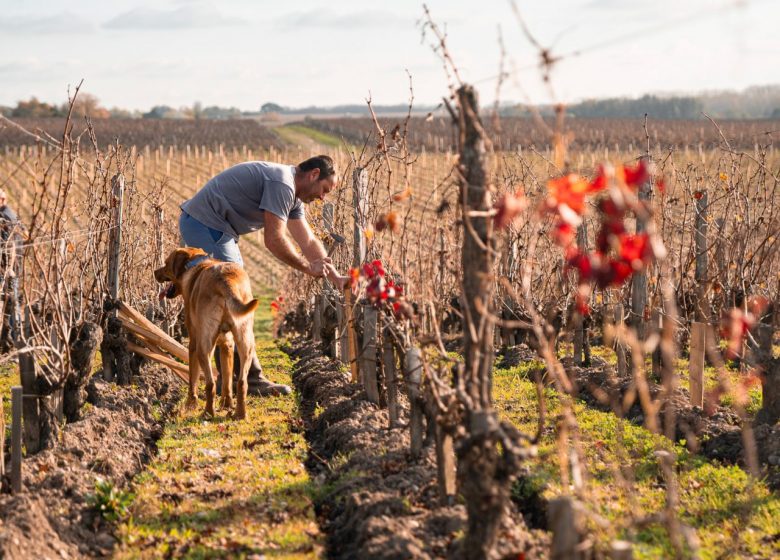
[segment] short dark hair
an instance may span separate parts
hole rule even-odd
[[[320,170],[319,179],[325,179],[333,175],[336,173],[333,160],[330,156],[324,155],[319,155],[310,158],[302,162],[298,165],[298,169],[304,172],[310,171],[316,168]]]

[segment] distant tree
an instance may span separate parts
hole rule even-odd
[[[102,119],[110,117],[110,112],[101,106],[97,97],[88,93],[80,93],[76,98],[73,104],[73,108],[72,115],[78,117],[86,117]],[[66,103],[61,106],[60,113],[67,114],[70,106]]]
[[[775,107],[770,116],[770,118],[775,119],[776,119],[780,118],[780,107]]]
[[[166,105],[160,106],[154,106],[149,112],[142,114],[142,118],[153,119],[180,118],[177,110],[171,107]]]
[[[192,117],[197,120],[203,118],[203,110],[202,103],[199,101],[195,101],[197,102],[194,102],[191,110],[192,112]]]
[[[217,106],[210,106],[203,109],[203,118],[212,119],[222,119],[237,118],[242,115],[240,109],[234,107],[224,108]]]
[[[60,116],[61,114],[59,110],[56,106],[40,101],[34,96],[27,101],[19,101],[11,113],[12,117],[22,118],[27,117],[33,118],[52,117]]]
[[[260,109],[262,113],[279,113],[285,111],[284,107],[278,104],[271,102],[269,102],[262,105]]]
[[[118,107],[114,107],[109,110],[110,118],[123,119],[134,119],[139,118],[142,116],[140,112],[136,110],[132,111]]]
[[[12,107],[4,106],[0,106],[0,115],[7,117],[13,116],[12,115],[13,109]]]

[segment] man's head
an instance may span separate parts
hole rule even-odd
[[[332,158],[325,155],[319,155],[308,159],[300,163],[297,167],[295,178],[295,187],[296,197],[305,203],[308,203],[318,199],[323,199],[325,195],[334,189],[337,181],[337,177]]]

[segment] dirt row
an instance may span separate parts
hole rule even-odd
[[[94,492],[95,481],[99,478],[110,481],[119,488],[125,487],[153,456],[166,419],[171,415],[180,395],[180,385],[164,367],[145,365],[134,385],[123,387],[103,382],[98,376],[93,376],[88,387],[88,403],[82,420],[65,425],[60,442],[56,449],[42,451],[23,462],[23,494],[0,496],[0,558],[14,559],[31,558],[41,559],[99,557],[110,556],[116,543],[111,528],[87,502],[88,495]]]
[[[466,514],[464,505],[440,506],[437,494],[435,456],[432,446],[427,447],[419,461],[410,460],[408,429],[402,428],[389,429],[387,412],[368,402],[360,386],[352,384],[336,363],[322,355],[312,343],[300,339],[285,350],[298,359],[293,372],[293,381],[301,395],[301,411],[310,448],[308,467],[322,489],[315,501],[315,508],[327,537],[328,557],[340,559],[363,558],[439,558],[457,556],[461,536],[465,530]],[[546,557],[549,542],[546,532],[528,529],[521,514],[513,507],[506,519],[496,552],[496,558]],[[402,424],[409,420],[402,415]]]
[[[684,440],[690,451],[700,454],[708,459],[745,467],[742,422],[735,410],[726,406],[716,406],[707,411],[691,405],[688,390],[679,387],[668,402],[674,407],[675,440],[679,442]],[[634,390],[633,380],[629,378],[618,378],[613,367],[600,358],[594,356],[590,367],[575,366],[571,357],[562,359],[562,364],[577,388],[577,397],[590,407],[604,411],[613,411],[613,403],[623,403],[627,393]],[[768,485],[774,490],[780,490],[780,423],[773,426],[764,424],[753,426],[757,456]],[[499,363],[499,367],[510,367],[524,361],[538,359],[536,353],[525,345],[507,348]],[[639,426],[645,422],[644,412],[637,397],[623,416]],[[653,399],[658,399],[662,389],[660,385],[649,382],[649,392]],[[667,404],[660,409],[659,418],[663,423]]]

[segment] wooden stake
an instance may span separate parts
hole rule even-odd
[[[11,388],[12,396],[12,444],[11,467],[11,488],[14,493],[19,493],[22,489],[22,414],[23,388],[20,386],[15,386]]]
[[[399,421],[397,386],[396,357],[390,334],[389,327],[386,327],[383,334],[382,353],[384,375],[388,405],[389,427],[394,428],[398,425]]]
[[[404,359],[404,374],[407,386],[407,391],[410,403],[410,423],[411,455],[413,459],[418,459],[421,455],[423,439],[423,412],[420,400],[420,387],[422,379],[422,363],[421,352],[419,348],[413,347],[407,349]]]
[[[456,468],[454,447],[452,435],[445,432],[441,426],[437,422],[436,427],[436,444],[438,487],[441,505],[449,506],[454,504],[456,493]]]
[[[706,336],[706,324],[699,322],[693,322],[691,326],[690,352],[689,355],[689,376],[690,400],[692,406],[703,407],[704,403],[704,385],[703,378]]]
[[[352,383],[358,383],[359,371],[357,360],[357,337],[354,326],[353,317],[353,295],[350,287],[345,287],[344,295],[345,299],[345,323],[347,331],[348,350],[347,354],[350,366]]]
[[[363,309],[363,337],[362,360],[362,374],[363,382],[369,401],[379,405],[379,393],[377,375],[377,322],[378,314],[376,308],[371,305],[366,305]]]

